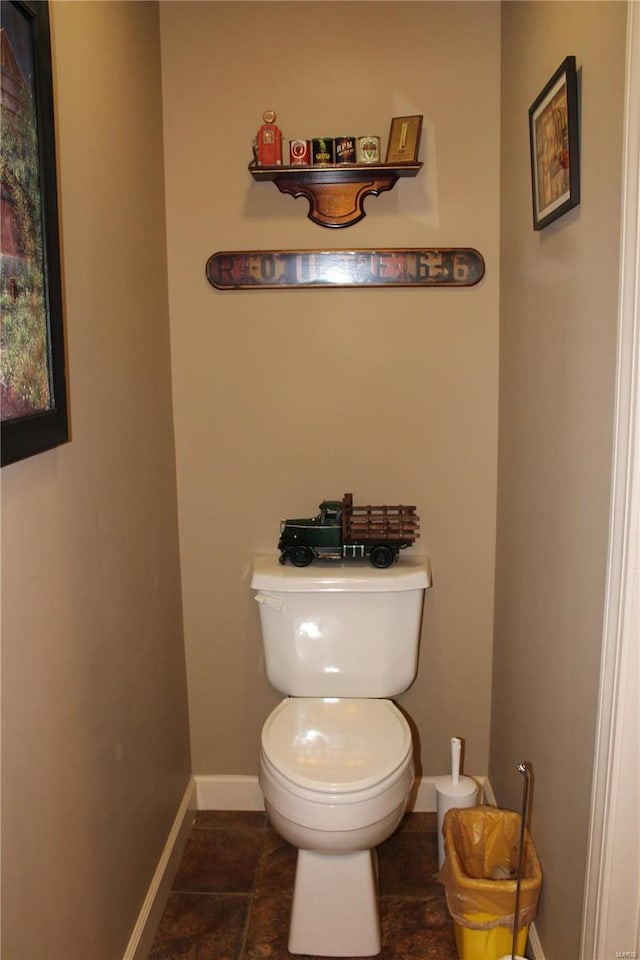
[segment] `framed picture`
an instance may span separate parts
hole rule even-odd
[[[2,70],[0,80],[0,170],[1,192],[0,276],[0,402],[1,462],[4,466],[68,441],[68,426],[57,202],[51,54],[48,3],[28,0],[1,0]]]
[[[418,161],[423,115],[396,117],[392,119],[391,124],[387,149],[386,164],[410,163],[415,165]]]
[[[529,109],[530,148],[534,230],[540,230],[580,203],[580,194],[577,76],[575,56],[568,56],[548,82]]]

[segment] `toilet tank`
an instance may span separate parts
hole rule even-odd
[[[407,689],[416,676],[422,612],[425,590],[432,585],[429,559],[422,557],[403,557],[393,566],[382,570],[352,561],[331,561],[302,568],[280,564],[276,556],[255,558],[251,583],[259,609],[267,677],[274,688],[287,695],[318,697],[392,697]]]

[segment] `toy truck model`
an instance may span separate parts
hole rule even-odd
[[[397,557],[400,550],[413,544],[419,535],[419,519],[414,506],[354,506],[352,494],[347,493],[342,500],[325,500],[319,506],[317,517],[304,519],[288,519],[281,521],[279,542],[280,562],[284,564],[287,559],[299,567],[308,566],[316,557],[334,559],[347,558],[352,559],[368,557],[374,567],[385,568],[391,565]]]

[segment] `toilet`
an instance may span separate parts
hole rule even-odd
[[[275,830],[298,849],[288,948],[291,953],[343,957],[374,956],[381,950],[376,848],[394,832],[404,814],[414,779],[412,733],[405,717],[391,699],[411,686],[417,671],[420,630],[425,591],[432,584],[428,559],[404,555],[394,566],[381,570],[359,561],[327,561],[301,568],[280,564],[276,555],[254,559],[251,585],[258,603],[267,677],[274,688],[286,696],[266,719],[261,734],[260,783],[268,816]]]

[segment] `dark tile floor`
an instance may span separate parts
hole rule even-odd
[[[292,956],[287,951],[288,927],[295,868],[296,850],[277,835],[261,812],[199,812],[191,832],[148,960],[286,960]],[[378,848],[383,946],[380,960],[457,960],[452,924],[445,903],[443,886],[434,878],[437,870],[436,814],[415,813],[407,815],[394,835]]]

